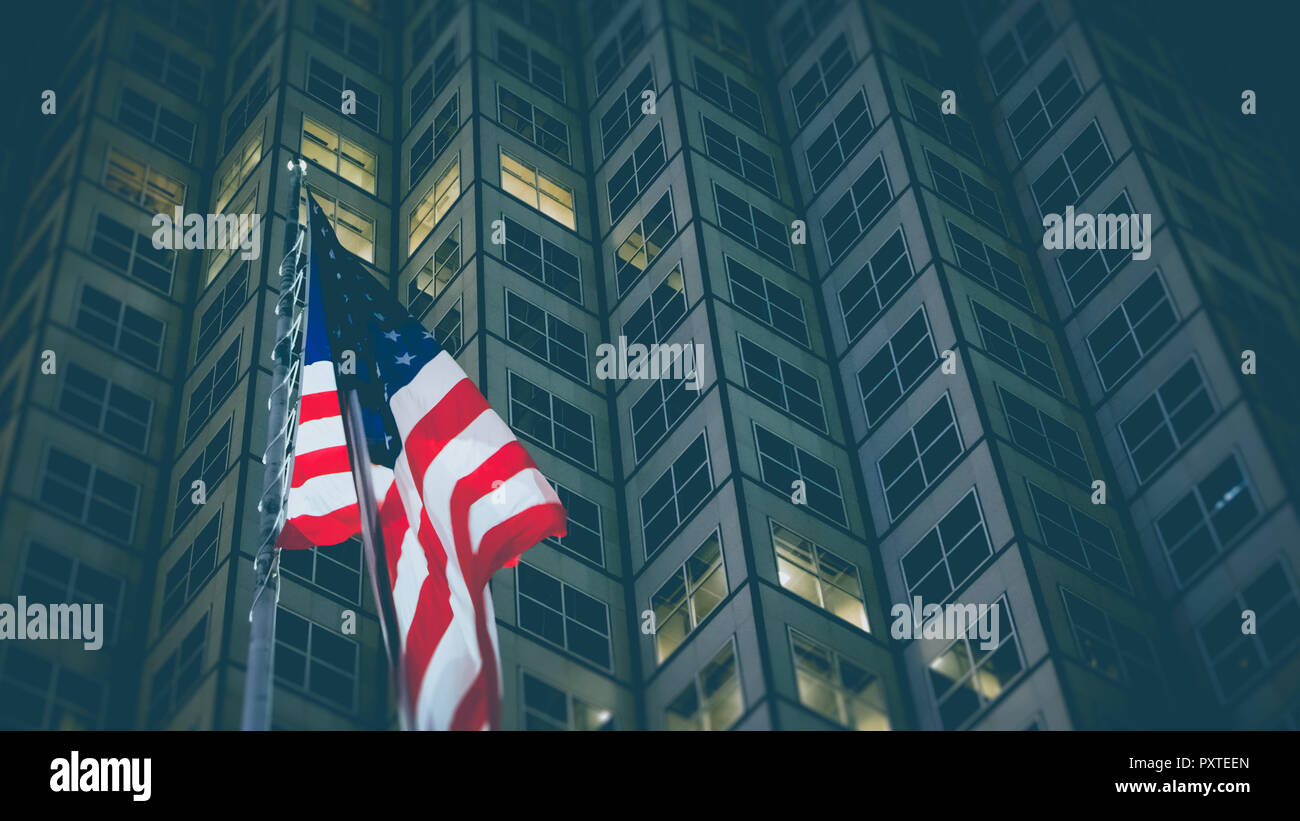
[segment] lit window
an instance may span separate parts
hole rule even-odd
[[[375,222],[371,219],[315,188],[311,188],[310,193],[318,202],[322,211],[330,221],[342,246],[352,253],[368,262],[374,263],[375,243]],[[301,224],[306,224],[307,187],[304,186],[300,204],[299,220]]]
[[[538,731],[580,731],[611,730],[615,729],[612,711],[596,708],[524,671],[522,677],[523,729]]]
[[[870,632],[858,570],[854,564],[774,521],[770,521],[772,538],[777,561],[778,576],[781,586],[860,629]]]
[[[262,134],[259,132],[252,135],[245,143],[242,148],[233,155],[230,164],[218,179],[216,187],[218,193],[214,206],[215,212],[221,212],[260,160],[262,149]]]
[[[431,232],[435,226],[448,212],[460,194],[460,172],[459,155],[456,156],[437,179],[434,185],[417,204],[412,213],[408,238],[408,256],[414,252]]]
[[[104,186],[153,213],[170,213],[174,207],[183,207],[187,187],[181,182],[161,173],[147,165],[131,158],[114,148],[109,147],[104,176]]]
[[[819,643],[791,629],[790,634],[799,699],[804,706],[843,726],[860,731],[881,731],[890,729],[882,679]]]
[[[501,185],[506,192],[572,230],[576,230],[573,191],[535,168],[502,151],[500,155]]]
[[[659,589],[651,598],[654,618],[657,659],[660,664],[679,647],[687,637],[726,597],[728,589],[720,542],[719,534],[716,530]]]
[[[1006,595],[989,606],[982,619],[993,619],[993,608],[997,609],[999,646],[984,650],[979,634],[992,634],[991,626],[980,631],[978,623],[969,624],[966,633],[928,664],[929,679],[935,696],[942,725],[946,729],[956,729],[999,697],[1010,682],[1025,669],[1025,661],[1020,649]]]
[[[730,638],[718,654],[695,676],[691,682],[665,709],[665,723],[668,730],[720,731],[730,728],[744,712],[744,698],[740,680],[734,641]]]
[[[342,137],[336,132],[308,117],[304,117],[301,149],[304,156],[318,165],[372,194],[376,192],[376,156],[355,143]]]

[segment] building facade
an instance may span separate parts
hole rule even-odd
[[[937,17],[904,2],[789,0],[753,9],[710,0],[549,3],[542,0],[245,0],[226,18],[182,0],[94,4],[68,26],[68,55],[6,283],[0,333],[16,356],[1,374],[0,590],[42,601],[101,601],[111,628],[100,652],[67,642],[0,645],[0,725],[30,727],[236,728],[240,719],[271,371],[277,274],[294,210],[285,163],[298,155],[343,244],[419,315],[525,443],[569,510],[568,535],[535,547],[491,581],[502,650],[505,729],[1055,729],[1294,726],[1299,719],[1296,470],[1283,456],[1299,437],[1287,410],[1300,392],[1283,359],[1295,347],[1298,255],[1284,243],[1293,205],[1276,193],[1282,158],[1177,89],[1177,67],[1118,14],[1060,0],[967,3]],[[273,726],[284,729],[393,727],[380,634],[357,543],[282,556]],[[1043,248],[1042,219],[1069,206],[1081,213],[1151,213],[1151,254]],[[182,211],[261,215],[261,253],[155,250],[152,217]],[[895,604],[997,604],[990,622],[939,638],[899,638]],[[608,365],[634,344],[700,352],[688,372],[648,379]]]

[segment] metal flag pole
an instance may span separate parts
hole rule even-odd
[[[359,509],[362,541],[372,590],[379,613],[381,632],[387,655],[390,680],[395,684],[398,716],[401,729],[408,730],[413,727],[406,679],[402,665],[401,641],[383,544],[376,497],[373,488],[369,471],[370,461],[357,390],[349,389],[343,406],[344,424]]]
[[[279,593],[278,552],[276,541],[284,522],[283,504],[290,475],[293,422],[291,408],[295,388],[301,375],[295,356],[299,347],[293,342],[302,332],[302,315],[296,309],[300,301],[297,295],[304,279],[299,263],[303,254],[304,235],[298,218],[302,181],[306,171],[305,161],[298,159],[288,163],[291,217],[286,235],[286,255],[280,266],[275,345],[272,354],[274,362],[267,431],[268,441],[263,457],[264,469],[263,493],[258,505],[260,513],[259,547],[254,560],[255,580],[254,596],[249,616],[250,624],[249,644],[241,725],[242,730],[270,730],[275,640],[275,619]]]

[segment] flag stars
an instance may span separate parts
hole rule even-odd
[[[395,358],[396,364],[406,365],[410,365],[414,358],[414,357],[409,351],[400,356]]]
[[[400,338],[400,334],[398,333],[396,329],[394,329],[384,334],[385,338],[395,342]]]

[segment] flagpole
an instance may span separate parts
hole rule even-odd
[[[286,469],[289,464],[289,408],[292,391],[293,336],[295,331],[296,286],[303,239],[298,215],[302,181],[306,171],[305,160],[289,161],[290,220],[285,240],[286,254],[280,266],[275,345],[272,354],[274,360],[264,463],[263,491],[258,507],[260,512],[259,547],[254,559],[255,580],[254,595],[249,615],[250,631],[241,726],[242,730],[269,730],[271,723],[276,611],[279,593],[278,551],[276,541],[284,520],[282,510],[286,487]]]
[[[353,388],[348,390],[343,406],[344,427],[358,502],[361,534],[371,587],[379,614],[381,633],[387,656],[390,680],[396,688],[397,707],[400,727],[405,731],[413,728],[407,684],[402,665],[401,638],[398,631],[396,613],[384,550],[376,497],[373,488],[369,471],[370,461],[357,390]]]

